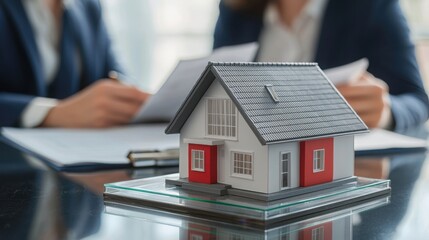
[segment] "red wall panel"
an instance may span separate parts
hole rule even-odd
[[[205,226],[202,225],[189,223],[188,228],[188,234],[187,239],[192,239],[193,236],[196,236],[201,238],[204,240],[215,240],[216,238],[216,229]]]
[[[312,240],[312,233],[313,229],[322,228],[323,228],[323,239],[326,240],[332,240],[332,231],[333,225],[332,227],[332,222],[329,222],[325,223],[304,229],[299,232],[299,240]]]
[[[317,139],[300,142],[300,186],[305,187],[323,183],[329,182],[333,180],[333,138],[323,138],[321,139]],[[324,171],[318,172],[313,172],[313,151],[320,149],[325,149],[325,160]]]

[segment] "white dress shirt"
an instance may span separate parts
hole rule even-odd
[[[326,8],[327,0],[310,0],[293,23],[290,28],[281,22],[277,10],[274,5],[268,6],[265,15],[264,24],[264,28],[261,34],[260,41],[260,49],[258,57],[258,61],[275,62],[307,62],[314,61],[321,24],[324,13]]]
[[[43,69],[45,83],[48,85],[52,82],[58,72],[60,60],[59,51],[59,44],[60,30],[52,13],[41,0],[25,0],[22,2],[30,23],[32,27],[35,39]],[[37,127],[42,123],[51,108],[52,108],[58,104],[58,100],[50,98],[35,97],[24,110],[21,116],[21,127]]]

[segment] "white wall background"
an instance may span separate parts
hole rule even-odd
[[[402,6],[408,21],[413,34],[413,38],[417,40],[429,39],[429,0],[401,0],[401,6]]]
[[[157,90],[173,69],[180,59],[187,59],[205,56],[211,52],[213,39],[212,37],[216,20],[218,15],[218,0],[101,0],[104,12],[104,17],[114,45],[114,50],[130,78],[130,81],[146,90],[153,91]]]

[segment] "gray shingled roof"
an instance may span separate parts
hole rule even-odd
[[[282,142],[329,136],[341,135],[367,131],[367,127],[345,101],[315,63],[210,63],[207,67],[174,118],[166,129],[166,133],[178,133],[212,82],[217,79],[234,102],[240,112],[262,144]],[[264,86],[271,83],[278,96],[279,102],[275,103]]]

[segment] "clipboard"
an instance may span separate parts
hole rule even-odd
[[[153,166],[162,167],[179,166],[179,149],[167,149],[162,151],[156,150],[133,151],[130,151],[127,156],[131,164],[135,167],[146,167]]]

